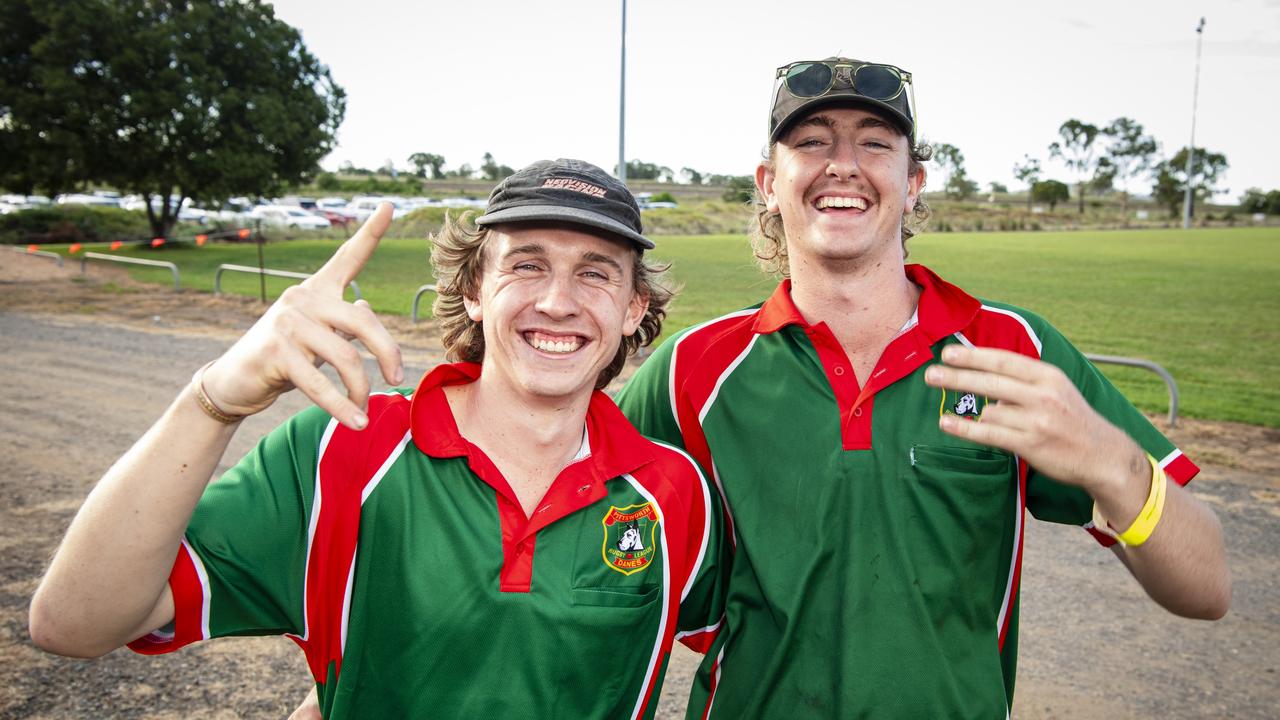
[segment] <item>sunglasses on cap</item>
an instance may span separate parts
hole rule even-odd
[[[911,73],[892,65],[833,59],[810,61],[799,61],[777,68],[775,80],[782,83],[790,95],[800,100],[851,94],[876,102],[900,117],[914,142],[916,126],[914,92]],[[902,97],[905,89],[908,97]]]

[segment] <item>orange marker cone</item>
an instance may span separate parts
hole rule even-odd
[[[251,236],[251,231],[247,228],[243,228],[237,231],[238,237],[242,239],[247,239]]]
[[[165,244],[165,238],[153,238],[150,244],[153,248],[159,247]]]
[[[115,240],[110,246],[110,250],[113,251],[118,250],[123,244],[123,242],[119,240]]]
[[[82,245],[79,243],[72,243],[68,249],[69,253],[73,254],[78,253],[82,249]]]
[[[30,244],[27,248],[27,253],[34,253],[38,251],[38,244]]]
[[[208,236],[204,234],[198,234],[195,238],[196,246],[202,246],[208,241]]]

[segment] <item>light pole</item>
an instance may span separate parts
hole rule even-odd
[[[1184,198],[1183,219],[1182,228],[1186,229],[1190,228],[1193,198],[1193,165],[1195,153],[1195,129],[1198,94],[1198,82],[1200,66],[1201,48],[1205,20],[1202,16],[1196,29],[1197,34],[1195,79],[1193,89],[1193,107],[1191,129],[1191,139],[1188,149],[1185,171],[1187,185]]]
[[[618,166],[617,177],[622,183],[626,184],[625,137],[625,106],[626,52],[626,30],[627,4],[626,0],[622,0],[621,45],[621,55],[620,98],[618,156]]]

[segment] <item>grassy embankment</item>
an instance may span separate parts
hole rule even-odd
[[[1047,318],[1081,349],[1093,353],[1144,357],[1164,365],[1179,383],[1183,415],[1280,427],[1280,389],[1273,379],[1280,374],[1280,300],[1280,228],[1048,233],[938,233],[921,235],[911,243],[912,260],[925,263],[974,294],[1030,308]],[[667,323],[668,333],[710,317],[758,302],[770,293],[775,282],[755,271],[743,235],[661,237],[654,257],[673,262],[673,278],[684,286]],[[364,294],[378,311],[408,314],[415,288],[429,280],[425,239],[387,239],[359,279]],[[174,261],[180,267],[185,288],[209,291],[218,263],[257,264],[253,245],[219,245],[178,247],[161,252],[132,248],[128,254]],[[337,241],[330,239],[266,244],[267,267],[311,272],[327,258]],[[1168,402],[1163,384],[1146,372],[1106,365],[1103,371],[1146,411],[1165,412]],[[225,292],[257,295],[258,279],[248,275],[228,274],[222,278]],[[137,270],[136,277],[159,283],[170,282],[167,271]],[[268,279],[267,289],[273,298],[288,282]],[[429,312],[430,294],[423,300],[423,313]]]

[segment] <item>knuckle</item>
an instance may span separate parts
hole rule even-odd
[[[361,358],[359,352],[353,345],[348,342],[342,342],[337,347],[335,360],[347,366],[355,366],[361,364]]]
[[[325,395],[333,388],[325,376],[313,368],[309,368],[310,371],[302,373],[302,377],[294,380],[294,384],[304,391],[308,395],[314,397],[321,397]]]
[[[277,301],[287,307],[299,306],[303,302],[306,295],[309,281],[304,281],[303,284],[289,286],[282,292]]]

